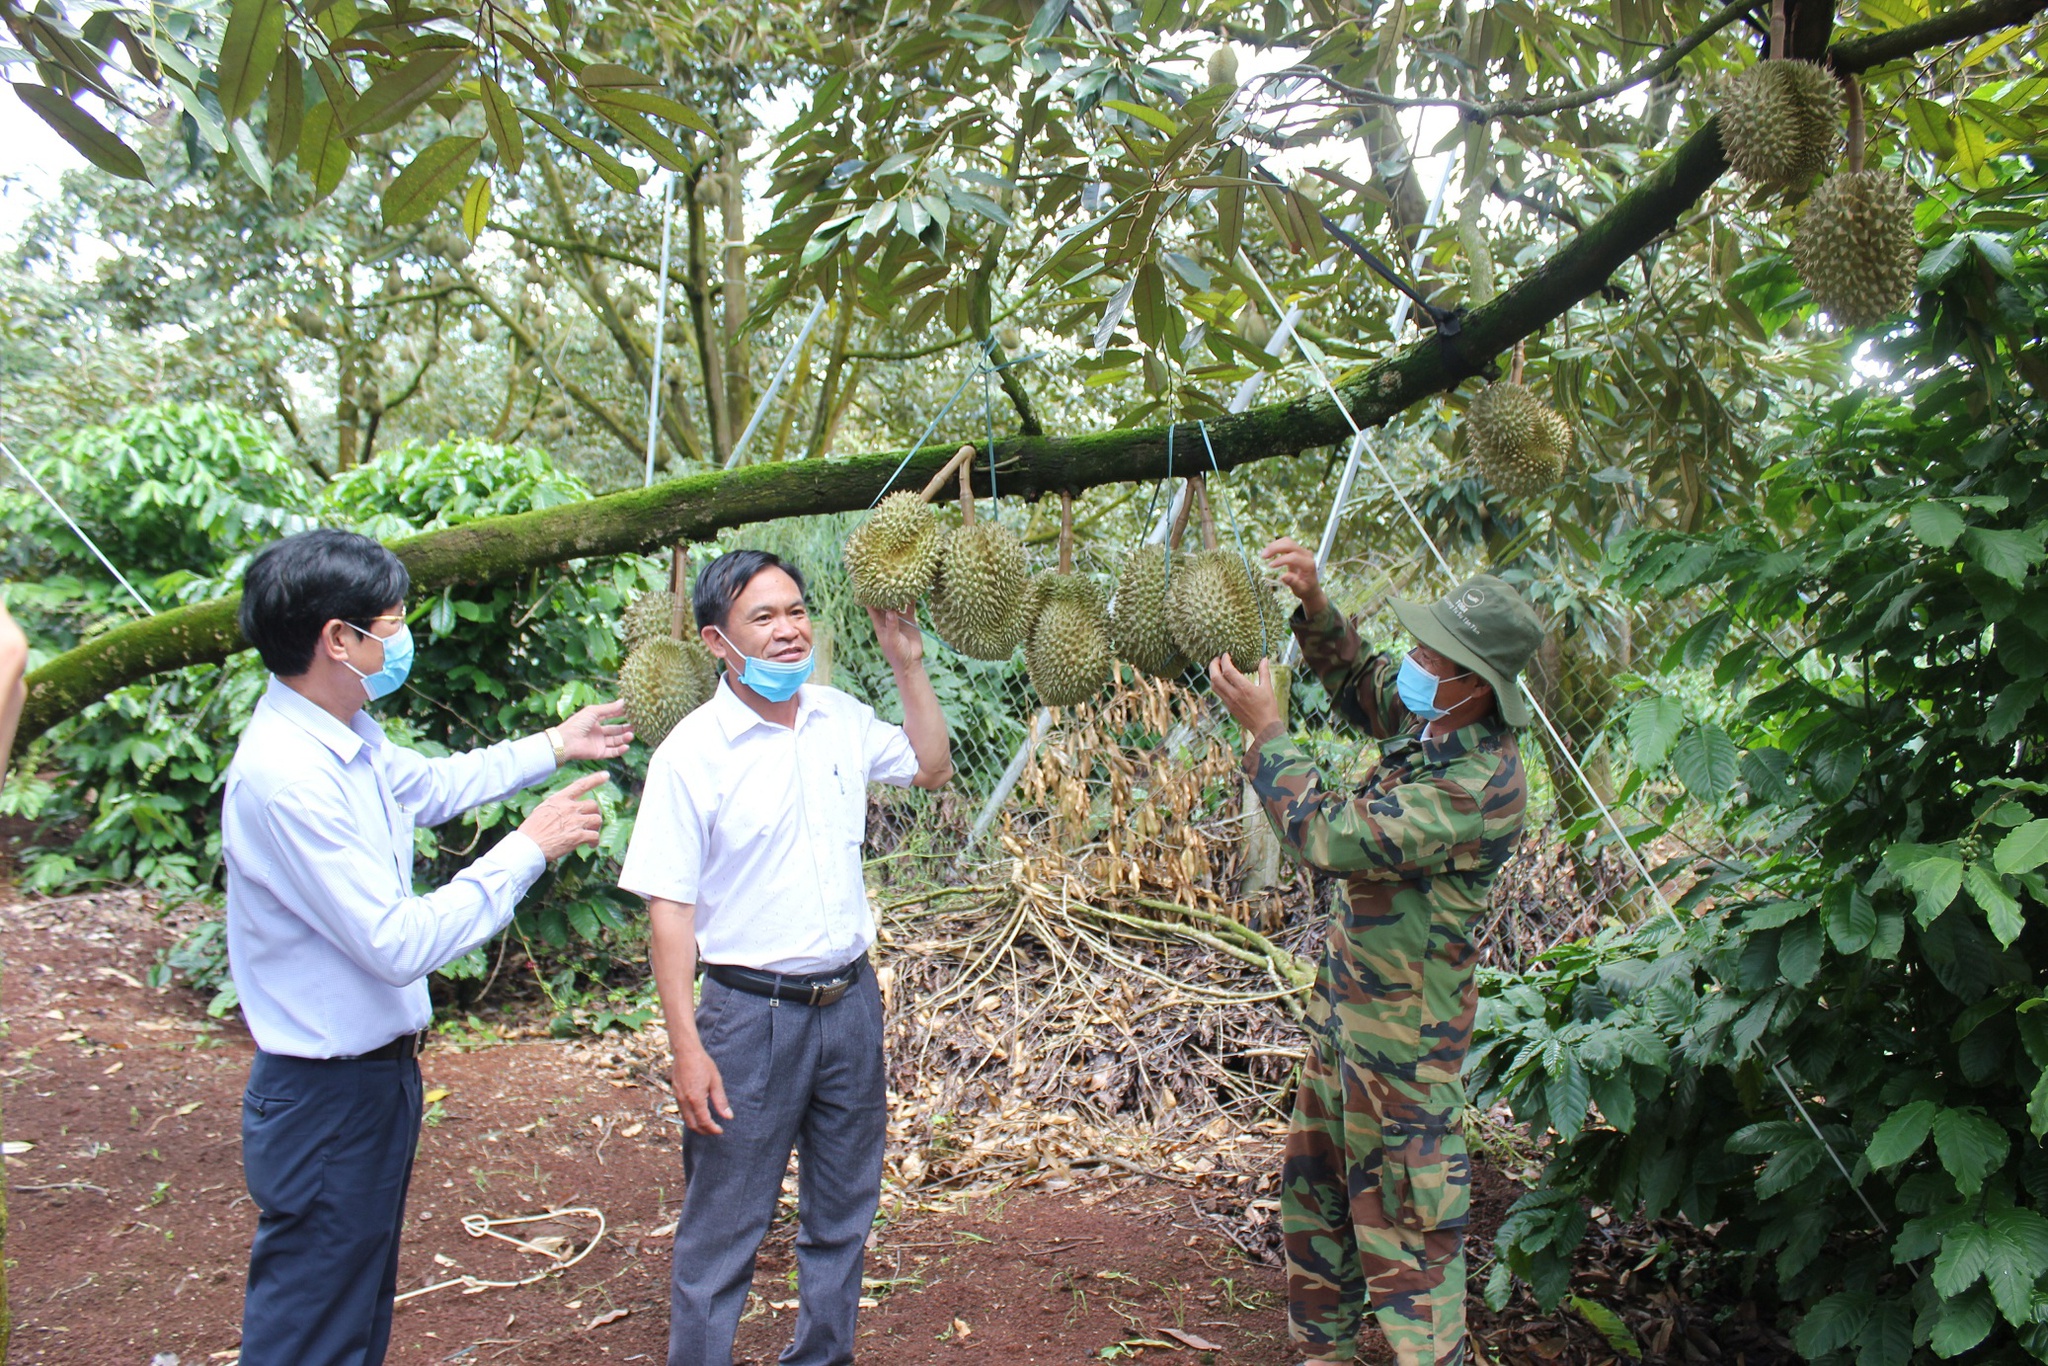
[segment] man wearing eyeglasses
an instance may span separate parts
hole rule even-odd
[[[413,832],[538,783],[569,761],[617,758],[631,741],[617,702],[585,708],[549,732],[432,760],[391,743],[363,707],[405,686],[414,654],[403,605],[411,584],[404,564],[379,542],[349,532],[317,529],[276,542],[257,555],[246,573],[239,625],[273,676],[240,741],[226,781],[222,832],[230,971],[257,1050],[242,1110],[242,1163],[259,1219],[250,1260],[240,1356],[242,1366],[374,1366],[384,1360],[391,1329],[404,1203],[423,1109],[417,1052],[431,1014],[427,974],[496,935],[549,861],[599,840],[601,814],[587,793],[606,779],[602,773],[568,783],[443,888],[415,892]]]
[[[1312,1362],[1351,1362],[1369,1305],[1401,1366],[1461,1366],[1467,1359],[1463,1233],[1469,1217],[1470,1169],[1461,1120],[1467,1104],[1460,1077],[1477,1008],[1475,932],[1495,876],[1520,844],[1529,794],[1515,733],[1530,717],[1515,681],[1544,634],[1532,609],[1498,577],[1475,575],[1434,605],[1393,600],[1395,616],[1417,643],[1405,655],[1364,654],[1357,630],[1330,606],[1312,552],[1284,538],[1262,552],[1300,602],[1291,629],[1340,717],[1381,741],[1379,762],[1356,791],[1334,788],[1284,732],[1268,662],[1249,678],[1225,656],[1210,664],[1211,683],[1247,736],[1245,769],[1281,842],[1307,865],[1345,876],[1345,909],[1333,917],[1308,1014],[1311,1039],[1285,1148],[1282,1199],[1291,1334]]]

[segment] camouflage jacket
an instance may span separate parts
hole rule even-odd
[[[1359,634],[1332,608],[1312,621],[1297,612],[1292,623],[1305,662],[1319,677],[1341,716],[1383,741],[1380,761],[1356,792],[1330,789],[1308,756],[1276,727],[1256,737],[1245,758],[1246,771],[1285,849],[1312,867],[1345,876],[1345,912],[1333,918],[1309,1018],[1343,1054],[1365,1067],[1422,1082],[1455,1081],[1469,1045],[1476,1004],[1474,937],[1495,875],[1516,849],[1523,830],[1528,791],[1515,732],[1496,716],[1444,735],[1422,738],[1423,723],[1400,702],[1395,686],[1398,657],[1361,656]]]

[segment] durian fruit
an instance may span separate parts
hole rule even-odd
[[[675,598],[667,590],[655,590],[640,594],[629,604],[621,619],[621,633],[626,649],[630,653],[649,639],[670,637]]]
[[[1920,255],[1914,231],[1914,194],[1905,179],[1875,168],[1840,173],[1823,182],[1805,203],[1791,246],[1795,267],[1819,306],[1838,324],[1853,329],[1878,324],[1905,306],[1912,296]]]
[[[1189,659],[1203,665],[1225,653],[1241,671],[1251,672],[1268,652],[1277,649],[1286,637],[1284,620],[1270,587],[1254,580],[1236,552],[1211,547],[1187,557],[1185,563],[1175,566],[1166,596],[1167,618],[1175,646]]]
[[[881,502],[847,541],[843,555],[857,602],[864,606],[889,609],[907,609],[930,590],[940,553],[944,532],[928,502],[918,493],[905,491],[890,495]]]
[[[1110,608],[1110,638],[1116,657],[1145,673],[1162,678],[1177,677],[1189,664],[1174,642],[1167,615],[1167,601],[1170,576],[1184,572],[1186,562],[1176,557],[1169,574],[1169,554],[1165,545],[1142,545],[1132,552],[1118,580]]]
[[[716,659],[700,641],[678,641],[664,635],[648,639],[629,653],[619,673],[619,689],[636,737],[650,747],[658,746],[682,718],[710,699],[717,685]]]
[[[1050,707],[1076,704],[1094,697],[1109,681],[1113,666],[1107,610],[1100,588],[1085,576],[1063,572],[1046,572],[1032,583],[1035,610],[1024,649],[1029,677],[1043,705]]]
[[[1491,383],[1471,402],[1467,417],[1469,445],[1485,479],[1499,491],[1512,497],[1536,493],[1554,483],[1562,474],[1564,450],[1570,439],[1569,425],[1518,382],[1511,380]]]
[[[1842,95],[1836,78],[1815,63],[1773,59],[1759,63],[1738,74],[1725,88],[1718,115],[1722,144],[1731,166],[1746,179],[1768,189],[1801,189],[1830,167],[1841,144]]]
[[[1011,529],[993,521],[980,521],[951,530],[945,537],[928,605],[931,622],[942,639],[961,655],[982,660],[1008,659],[1022,642],[1031,625],[1029,568],[1022,543]]]

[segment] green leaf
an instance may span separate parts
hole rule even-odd
[[[1964,872],[1964,864],[1948,852],[1921,845],[1897,845],[1887,851],[1883,859],[1917,895],[1916,918],[1923,927],[1929,925],[1951,905],[1961,888]]]
[[[403,226],[420,220],[464,178],[482,145],[482,136],[454,137],[440,138],[420,152],[384,191],[381,200],[382,217],[386,226]]]
[[[492,186],[488,177],[479,175],[472,180],[465,194],[461,214],[461,225],[467,239],[474,243],[485,230],[492,201]]]
[[[217,94],[227,121],[244,118],[269,80],[284,37],[287,10],[282,0],[233,0],[221,46],[216,78]]]
[[[1933,1322],[1929,1343],[1937,1355],[1945,1358],[1957,1356],[1981,1343],[1996,1323],[1996,1311],[1986,1294],[1948,1300],[1932,1309]]]
[[[1684,707],[1677,699],[1668,697],[1651,697],[1637,703],[1627,711],[1624,728],[1638,768],[1650,770],[1661,766],[1687,721]]]
[[[1920,97],[1909,97],[1901,102],[1899,107],[1907,125],[1912,143],[1941,160],[1954,155],[1955,145],[1948,108],[1933,100]]]
[[[611,87],[598,90],[586,90],[585,99],[590,102],[617,106],[658,117],[708,136],[717,136],[716,126],[703,114],[671,98],[644,90]]]
[[[1824,944],[1821,926],[1816,918],[1803,918],[1786,927],[1781,935],[1779,947],[1779,971],[1784,978],[1795,986],[1806,986],[1818,972],[1823,956]]]
[[[2009,1153],[2010,1141],[2004,1130],[1989,1118],[1973,1111],[1943,1108],[1934,1119],[1933,1132],[1937,1154],[1963,1194],[1972,1196],[1981,1189],[1984,1177],[1997,1168]]]
[[[574,16],[568,0],[545,0],[546,11],[558,34],[566,36]]]
[[[1598,1301],[1580,1295],[1571,1295],[1567,1301],[1570,1308],[1603,1336],[1610,1350],[1631,1360],[1640,1360],[1642,1356],[1641,1348],[1619,1315],[1613,1309]]]
[[[302,127],[298,152],[299,168],[314,182],[315,202],[327,197],[338,185],[352,157],[351,147],[338,125],[332,102],[321,102],[307,112]]]
[[[1993,868],[2000,874],[2014,874],[2033,870],[2048,861],[2048,819],[2034,819],[2008,833],[1999,843],[1992,857]]]
[[[645,117],[626,107],[586,95],[586,102],[591,109],[626,136],[632,143],[647,153],[664,169],[685,174],[691,170],[692,163],[687,154]]]
[[[2032,1321],[2034,1283],[2048,1267],[2048,1220],[2031,1210],[2007,1206],[1993,1209],[1986,1218],[1992,1254],[1984,1275],[1995,1304],[2010,1324],[2021,1325]]]
[[[499,162],[509,174],[517,174],[523,166],[525,152],[523,132],[519,124],[517,112],[508,95],[494,78],[487,73],[480,75],[479,82],[487,128],[497,152]]]
[[[2029,570],[2043,559],[2042,538],[2038,531],[2030,531],[1971,528],[1962,535],[1963,548],[1970,558],[1991,574],[2016,587],[2022,586]]]
[[[147,168],[138,154],[90,114],[56,91],[40,84],[16,82],[11,85],[16,95],[68,144],[95,166],[119,177],[145,181],[149,180]]]
[[[472,49],[466,47],[428,50],[374,81],[355,101],[345,130],[351,137],[378,132],[394,127],[429,97],[441,91],[461,64],[472,55]]]
[[[1957,1223],[1945,1233],[1932,1275],[1934,1286],[1945,1296],[1956,1297],[1982,1277],[1991,1262],[1992,1247],[1988,1229],[1975,1221],[1966,1219]]]
[[[520,111],[553,136],[583,156],[601,178],[614,188],[629,193],[636,191],[640,183],[638,174],[593,140],[576,133],[548,111],[520,105]]]
[[[1108,99],[1101,102],[1103,107],[1119,111],[1138,119],[1169,137],[1176,135],[1179,131],[1179,124],[1168,115],[1140,104],[1120,99]]]
[[[1936,500],[1922,500],[1914,503],[1908,513],[1908,525],[1916,537],[1929,546],[1944,550],[1952,548],[1963,533],[1967,526],[1963,512],[1952,504]]]
[[[1704,806],[1717,807],[1726,801],[1734,789],[1740,770],[1740,753],[1732,738],[1718,725],[1701,724],[1686,733],[1676,744],[1672,753],[1673,768],[1688,792]]]
[[[1801,1356],[1811,1360],[1849,1345],[1853,1341],[1871,1312],[1873,1304],[1872,1297],[1866,1293],[1843,1291],[1829,1296],[1815,1305],[1800,1321],[1794,1341]]]
[[[1822,905],[1823,922],[1838,952],[1845,954],[1858,953],[1870,945],[1876,934],[1878,924],[1876,911],[1870,899],[1860,886],[1848,882],[1824,899]]]
[[[286,47],[275,65],[270,87],[266,125],[266,153],[273,164],[280,165],[297,151],[305,112],[305,96],[303,72],[295,52]]]
[[[1866,1150],[1866,1158],[1872,1167],[1880,1170],[1906,1160],[1919,1150],[1929,1135],[1940,1107],[1932,1100],[1918,1100],[1894,1112],[1879,1125]]]
[[[2044,1071],[2032,1090],[2027,1107],[2031,1133],[2038,1139],[2048,1136],[2048,1069]]]
[[[2004,888],[2000,879],[1979,863],[1971,863],[1964,872],[1963,886],[1986,915],[1989,926],[2003,947],[2010,947],[2022,931],[2024,924],[2018,901]]]

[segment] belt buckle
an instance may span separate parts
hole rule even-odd
[[[810,985],[809,994],[806,1004],[810,1006],[815,1006],[825,1003],[822,999],[827,984],[815,982]]]

